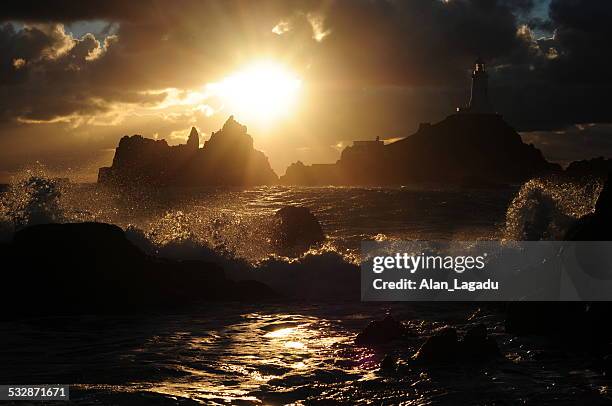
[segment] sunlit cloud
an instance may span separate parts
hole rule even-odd
[[[33,119],[21,116],[17,117],[16,121],[23,124],[47,124],[64,123],[68,123],[79,118],[79,116],[75,114],[71,114],[73,115],[61,116],[54,117],[47,119]]]
[[[325,28],[325,20],[324,16],[319,14],[313,13],[308,13],[307,18],[312,28],[313,32],[313,38],[318,42],[320,42],[331,33],[331,30]]]
[[[115,35],[107,36],[102,43],[98,40],[92,35],[92,37],[97,45],[96,47],[90,50],[85,58],[87,62],[93,61],[101,57],[108,49],[110,45],[118,41],[118,36]],[[85,35],[91,35],[90,33]]]
[[[26,60],[22,58],[15,58],[12,63],[13,67],[17,70],[23,68],[26,64]]]
[[[272,32],[278,35],[281,35],[286,33],[290,31],[291,29],[291,24],[287,21],[280,21],[272,30]]]
[[[45,34],[50,38],[53,39],[46,48],[42,51],[41,56],[48,59],[56,59],[68,53],[76,44],[75,40],[70,33],[67,33],[63,24],[38,24],[28,25],[24,25],[24,30],[28,31],[35,29]]]

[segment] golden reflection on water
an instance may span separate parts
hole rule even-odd
[[[292,334],[296,331],[296,329],[291,327],[287,327],[289,328],[282,328],[266,334],[265,333],[264,337],[273,338],[281,338],[286,337]]]
[[[325,368],[325,364],[331,365],[343,357],[342,353],[352,343],[353,335],[343,331],[333,322],[308,315],[247,313],[241,315],[238,321],[215,330],[189,335],[182,334],[171,337],[176,348],[188,348],[190,356],[179,355],[177,362],[185,376],[175,377],[148,386],[146,390],[163,394],[188,398],[201,401],[222,403],[243,402],[261,404],[255,393],[266,385],[283,385],[283,380],[307,379],[317,373],[317,368]]]

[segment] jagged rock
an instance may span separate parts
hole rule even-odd
[[[195,150],[199,149],[199,135],[195,127],[192,127],[186,144],[189,149]]]
[[[47,224],[28,227],[16,233],[12,242],[3,246],[4,283],[13,287],[0,295],[0,302],[14,314],[105,313],[171,309],[204,301],[235,300],[258,300],[277,297],[267,286],[257,282],[235,282],[227,279],[222,269],[215,264],[198,261],[176,261],[157,259],[146,255],[132,244],[118,226],[100,223],[77,223],[73,224]]]
[[[532,145],[523,143],[520,135],[497,114],[454,114],[435,124],[420,127],[416,133],[399,141],[384,145],[379,141],[362,142],[346,148],[342,153],[340,160],[336,164],[307,166],[296,164],[291,166],[280,180],[283,184],[330,185],[369,185],[403,184],[418,182],[431,182],[461,184],[467,179],[478,179],[478,184],[499,185],[523,181],[536,175],[561,171],[561,166],[546,161],[540,151]]]
[[[357,335],[355,342],[357,345],[368,346],[377,346],[384,345],[392,341],[402,338],[406,333],[406,327],[400,322],[396,320],[388,314],[384,319],[371,321],[362,332]]]
[[[264,185],[277,183],[278,178],[270,166],[266,156],[253,148],[253,139],[247,132],[247,128],[234,120],[232,115],[220,131],[214,132],[209,140],[205,142],[203,148],[199,148],[199,135],[193,127],[185,145],[169,146],[165,140],[156,140],[144,138],[140,135],[126,136],[121,139],[116,151],[111,167],[99,168],[98,183],[116,184],[173,185],[202,186],[215,185]]]
[[[274,244],[281,252],[286,251],[292,251],[303,252],[313,245],[324,241],[325,236],[319,222],[309,209],[305,207],[295,206],[287,206],[278,210],[275,214]]]

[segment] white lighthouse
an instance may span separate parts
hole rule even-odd
[[[485,63],[479,58],[475,62],[472,77],[471,95],[469,103],[467,107],[456,109],[461,113],[484,114],[495,114],[495,112],[488,96],[488,75],[486,71]]]

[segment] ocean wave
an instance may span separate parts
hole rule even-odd
[[[66,220],[60,201],[62,184],[60,180],[49,179],[42,176],[32,174],[31,176],[17,180],[9,186],[8,190],[2,194],[0,201],[0,239],[5,240],[9,239],[13,232],[30,225],[62,222]]]
[[[577,219],[593,211],[603,184],[600,180],[595,178],[579,180],[555,177],[533,179],[525,183],[512,201],[507,211],[504,234],[504,238],[511,240],[561,240],[569,228]]]
[[[135,227],[129,227],[126,231],[126,235],[130,241],[147,253],[168,259],[195,260],[210,262],[220,265],[232,280],[256,280],[264,283],[282,295],[296,299],[344,299],[348,300],[359,298],[359,271],[356,254],[341,253],[330,243],[311,249],[298,257],[286,257],[271,253],[258,261],[250,261],[235,255],[230,251],[221,247],[213,248],[194,236],[180,233],[178,239],[158,244],[148,237],[147,233]]]
[[[197,207],[190,210],[167,210],[163,215],[154,215],[137,224],[112,221],[117,206],[112,201],[114,191],[98,190],[92,195],[82,193],[82,189],[63,180],[50,178],[41,173],[30,172],[13,182],[0,197],[0,232],[4,241],[10,240],[15,232],[28,226],[37,224],[94,221],[101,221],[117,224],[123,228],[129,240],[147,254],[162,258],[184,260],[199,260],[219,264],[230,278],[237,280],[257,280],[265,283],[280,293],[293,298],[313,299],[358,297],[358,271],[356,254],[347,250],[342,251],[329,240],[300,255],[289,257],[278,255],[271,243],[271,217],[269,213],[249,216],[213,207]],[[89,200],[89,206],[76,203]]]

